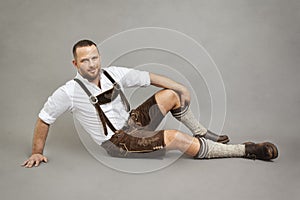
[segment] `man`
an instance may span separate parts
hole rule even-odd
[[[198,122],[189,108],[190,100],[190,94],[186,87],[166,77],[143,71],[119,67],[107,67],[104,72],[101,68],[99,51],[95,43],[89,40],[81,40],[73,46],[73,64],[77,69],[76,79],[69,81],[58,89],[50,96],[39,114],[34,133],[32,149],[32,154],[22,165],[27,168],[38,166],[42,162],[47,162],[47,158],[43,155],[43,151],[50,125],[65,111],[71,111],[74,117],[99,145],[106,149],[108,155],[119,157],[139,157],[162,156],[168,150],[179,150],[196,159],[211,158],[238,157],[266,160],[276,159],[278,155],[278,150],[274,144],[267,142],[257,144],[250,142],[234,145],[222,144],[228,142],[229,138],[225,135],[219,136],[209,131]],[[163,88],[138,107],[129,112],[123,92],[124,88],[133,87],[144,87],[152,85]],[[155,130],[163,118],[169,112],[192,131],[193,137],[177,130]]]

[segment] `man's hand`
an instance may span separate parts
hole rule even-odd
[[[32,168],[33,166],[38,167],[41,162],[46,162],[47,164],[48,160],[45,156],[44,156],[41,154],[32,154],[30,157],[30,158],[25,161],[24,162],[22,165],[23,167],[28,168]]]
[[[191,100],[190,93],[187,88],[183,87],[182,87],[180,91],[176,91],[178,92],[180,96],[181,106],[188,105],[189,105]]]

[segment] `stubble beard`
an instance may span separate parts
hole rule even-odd
[[[86,79],[90,82],[92,82],[99,77],[100,71],[100,67],[96,68],[98,69],[94,69],[97,71],[93,74],[91,74],[88,72],[82,73],[82,77]]]

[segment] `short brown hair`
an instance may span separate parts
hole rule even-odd
[[[72,50],[74,58],[76,58],[76,52],[77,48],[88,46],[92,46],[93,45],[97,47],[97,46],[94,42],[90,40],[84,39],[85,40],[81,40],[76,43],[73,47],[73,50]]]

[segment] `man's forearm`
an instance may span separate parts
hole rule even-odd
[[[151,85],[157,86],[163,88],[171,89],[177,92],[179,95],[181,103],[182,106],[190,103],[190,94],[187,88],[181,84],[174,81],[173,80],[163,76],[151,73],[150,74]]]
[[[33,142],[32,147],[32,154],[43,154],[43,152],[45,144],[49,129],[49,125],[44,122],[40,119],[38,119],[36,125],[34,132]]]
[[[182,92],[186,90],[186,87],[176,82],[169,78],[156,74],[150,73],[150,76],[151,84],[155,86],[165,88],[172,89],[178,92]]]

